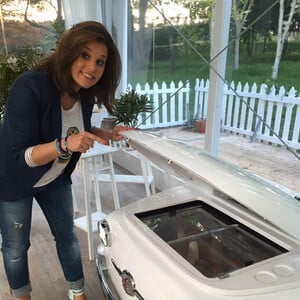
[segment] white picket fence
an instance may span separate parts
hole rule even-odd
[[[152,89],[148,83],[143,87],[138,83],[134,88],[130,84],[129,87],[135,89],[137,93],[147,95],[153,102],[154,113],[145,113],[139,115],[139,128],[143,129],[167,127],[183,125],[188,121],[190,97],[190,88],[189,83],[184,84],[181,80],[176,87],[174,82],[172,81],[169,86],[169,88],[165,82],[162,83],[161,87],[155,82]]]
[[[293,149],[300,149],[300,98],[293,87],[288,92],[282,86],[277,93],[276,88],[262,84],[259,88],[254,83],[250,89],[249,83],[244,85],[231,83],[231,86],[224,85],[223,107],[222,111],[221,130],[244,135],[263,141],[272,143],[278,145],[286,144]],[[154,108],[154,113],[141,114],[139,120],[139,128],[143,129],[169,127],[187,124],[190,120],[190,110],[193,112],[193,117],[201,117],[205,118],[207,113],[209,80],[206,81],[197,79],[194,88],[194,100],[190,109],[190,87],[189,83],[185,84],[180,81],[177,86],[172,81],[169,86],[165,82],[160,86],[155,82],[151,88],[148,83],[143,87],[139,84],[133,87],[138,93],[146,95],[153,100]]]

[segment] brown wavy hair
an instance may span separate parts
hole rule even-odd
[[[121,73],[121,60],[119,52],[110,34],[105,27],[101,23],[94,21],[85,21],[77,24],[63,33],[54,52],[44,58],[36,65],[34,69],[47,72],[51,76],[60,92],[66,92],[73,97],[95,102],[99,105],[104,104],[108,111],[112,113],[116,89],[120,81]],[[105,44],[108,50],[108,56],[104,72],[101,78],[93,87],[86,89],[80,89],[79,93],[76,93],[74,89],[75,83],[71,74],[71,68],[74,61],[78,58],[86,44],[95,40]]]

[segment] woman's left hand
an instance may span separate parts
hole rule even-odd
[[[114,141],[119,141],[123,138],[120,134],[120,132],[132,130],[134,130],[134,128],[133,127],[129,127],[118,125],[116,126],[115,126],[112,130],[109,135],[110,139]]]

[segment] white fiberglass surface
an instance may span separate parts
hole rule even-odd
[[[210,155],[197,148],[178,142],[139,131],[131,131],[124,134],[130,144],[149,159],[168,172],[172,172],[185,176],[185,180],[192,180],[196,182],[205,182],[221,191],[236,201],[247,207],[291,235],[300,240],[300,229],[296,225],[300,216],[300,202],[294,198],[268,183],[261,181],[256,177],[247,172]]]

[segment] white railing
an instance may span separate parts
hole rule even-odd
[[[259,89],[255,83],[251,88],[246,83],[243,87],[240,82],[236,86],[233,82],[230,86],[224,85],[224,93],[221,126],[221,130],[239,134],[246,135],[259,140],[281,145],[283,144],[278,137],[291,148],[300,149],[300,98],[293,87],[287,92],[283,86],[278,91],[273,87],[268,89],[268,85],[262,84]],[[152,89],[148,83],[143,87],[139,84],[133,87],[138,93],[147,95],[153,100],[155,113],[151,114],[141,115],[140,120],[139,128],[143,129],[168,127],[186,124],[190,118],[189,108],[190,104],[190,89],[189,84],[184,85],[181,80],[176,88],[175,82],[171,82],[169,88],[165,82],[160,87],[155,82]],[[194,91],[193,116],[200,118],[205,118],[207,113],[209,80],[206,81],[197,79],[195,84]]]

